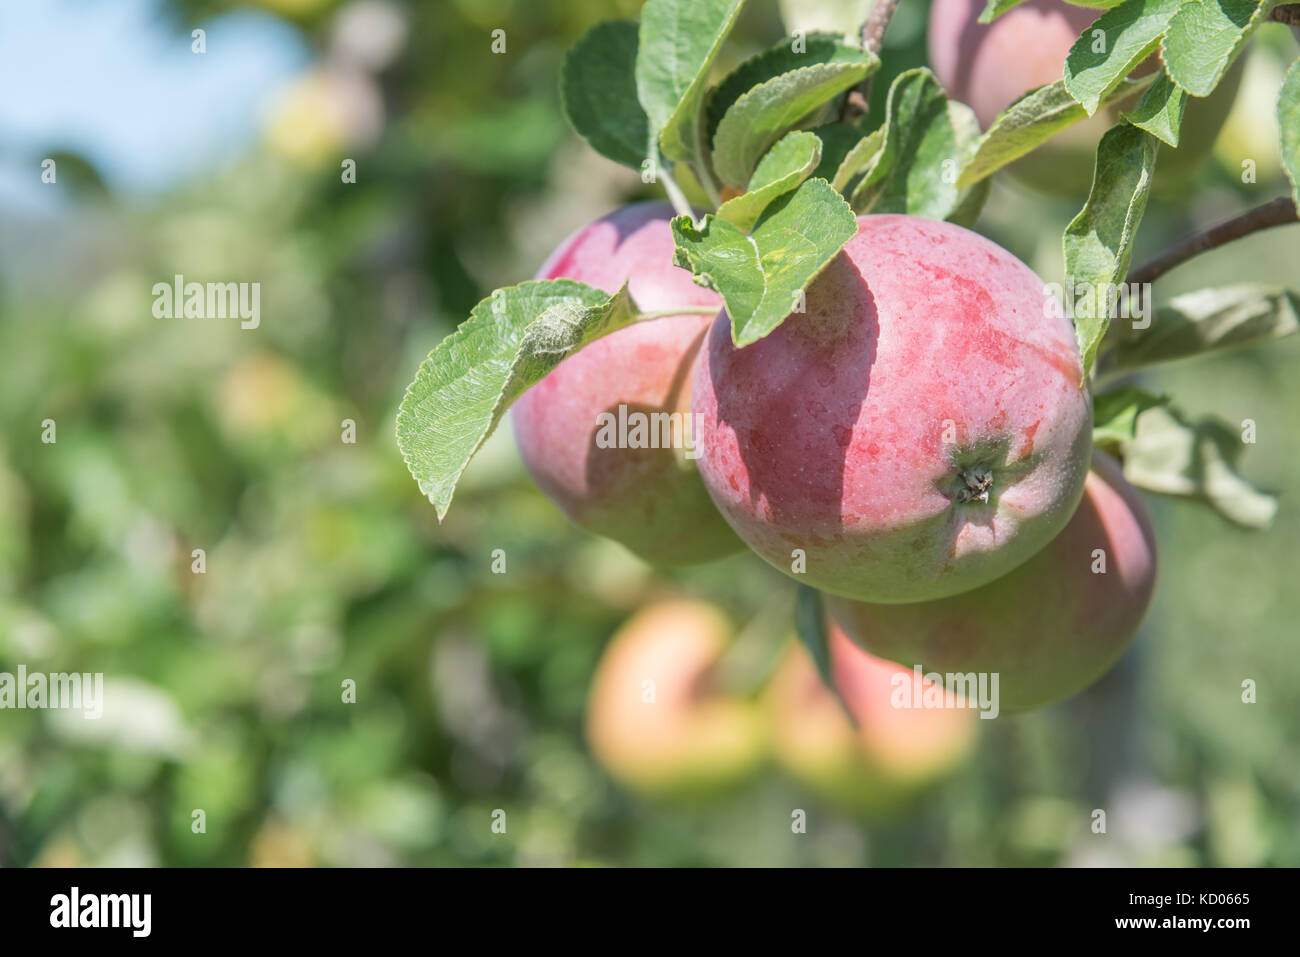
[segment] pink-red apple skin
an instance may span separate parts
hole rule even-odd
[[[756,771],[765,756],[766,740],[762,717],[756,704],[713,688],[714,669],[732,637],[732,625],[719,609],[707,603],[690,600],[659,601],[638,611],[619,629],[604,651],[591,684],[586,717],[587,738],[593,754],[610,775],[632,789],[656,797],[679,798],[702,797],[730,787]]]
[[[889,661],[874,657],[855,645],[832,622],[829,637],[833,678],[844,705],[825,687],[804,647],[792,641],[763,695],[770,726],[771,747],[777,763],[825,799],[843,809],[874,816],[901,810],[922,791],[960,766],[974,748],[978,712],[961,706],[932,709],[894,707],[896,683],[914,680],[911,672]],[[846,705],[857,722],[856,728],[843,713]]]
[[[950,96],[970,105],[985,130],[1008,105],[1032,89],[1062,79],[1065,60],[1073,43],[1103,11],[1072,5],[1059,0],[1026,0],[986,25],[977,21],[987,4],[983,0],[933,0],[927,32],[927,48],[931,66]],[[1099,122],[1102,131],[1111,124]]]
[[[903,605],[874,605],[831,598],[827,605],[834,620],[864,649],[910,668],[920,664],[926,673],[998,673],[1001,711],[1032,709],[1074,695],[1105,673],[1131,644],[1150,601],[1156,577],[1156,545],[1152,525],[1139,492],[1124,479],[1116,460],[1098,451],[1080,507],[1064,530],[1044,550],[1004,577],[982,588],[938,601]]]
[[[737,551],[741,546],[714,509],[685,450],[657,448],[601,448],[597,442],[601,412],[617,415],[621,404],[631,413],[689,413],[693,364],[713,315],[687,315],[645,321],[601,338],[570,357],[529,390],[511,408],[514,432],[523,461],[539,487],[580,527],[618,541],[651,564],[671,566],[705,562]],[[626,207],[573,233],[553,254],[536,274],[538,279],[569,278],[615,293],[627,280],[633,298],[647,312],[683,306],[715,311],[721,304],[716,294],[693,283],[690,272],[672,264],[674,245],[669,225],[673,212],[665,203],[644,203]]]
[[[957,594],[1001,577],[1041,549],[1066,525],[1081,497],[1091,449],[1091,409],[1071,324],[1031,270],[1000,246],[962,227],[915,216],[860,216],[858,233],[807,290],[805,312],[793,314],[768,336],[742,349],[734,347],[725,311],[712,326],[697,369],[693,405],[700,431],[699,470],[719,510],[743,540],[774,567],[827,592],[867,602],[914,602]]]
[[[977,22],[986,0],[935,0],[931,8],[926,42],[931,66],[950,96],[971,106],[985,130],[1008,105],[1034,88],[1061,80],[1069,49],[1103,11],[1052,0],[1027,0],[986,25]],[[1109,106],[1058,134],[1041,147],[1008,168],[1019,179],[1052,194],[1086,194],[1091,183],[1097,140],[1136,104],[1136,97]],[[1162,192],[1177,188],[1198,171],[1208,155],[1230,109],[1241,80],[1240,64],[1234,66],[1209,98],[1188,97],[1177,148],[1161,146],[1153,185]],[[1140,64],[1133,75],[1147,74],[1161,66],[1158,54]]]

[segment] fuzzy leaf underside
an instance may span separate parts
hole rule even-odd
[[[457,330],[443,340],[422,363],[401,404],[397,420],[397,439],[404,461],[441,520],[450,506],[456,485],[473,455],[496,427],[509,405],[566,357],[597,338],[629,325],[640,315],[625,286],[613,295],[579,282],[563,279],[531,281],[500,289],[478,303]]]
[[[1271,524],[1277,510],[1277,497],[1259,490],[1239,475],[1237,468],[1244,446],[1240,431],[1221,419],[1207,417],[1192,423],[1175,410],[1167,407],[1153,407],[1139,415],[1135,437],[1121,445],[1125,477],[1135,485],[1153,492],[1204,502],[1230,522],[1248,528],[1263,528]]]
[[[1148,409],[1167,404],[1170,400],[1165,396],[1159,396],[1135,386],[1123,386],[1094,396],[1094,416],[1093,439],[1095,444],[1107,447],[1116,447],[1135,438],[1138,417]]]
[[[1180,128],[1188,95],[1170,79],[1167,73],[1162,69],[1140,99],[1133,110],[1121,114],[1122,118],[1137,127],[1144,130],[1175,149],[1178,145]]]
[[[1156,153],[1155,141],[1149,134],[1125,122],[1104,133],[1099,144],[1092,188],[1083,209],[1067,227],[1063,239],[1066,273],[1073,289],[1107,290],[1125,279],[1131,259],[1133,238],[1145,210]],[[1099,345],[1110,321],[1108,296],[1091,297],[1092,308],[1075,311],[1076,336],[1082,358],[1085,381],[1093,365]]]
[[[1062,80],[1033,90],[1013,103],[999,115],[977,143],[972,157],[958,178],[957,187],[965,188],[1033,150],[1061,131],[1087,118],[1087,113],[1070,94]],[[1103,98],[1102,105],[1126,98],[1151,84],[1153,77],[1124,80]]]
[[[1132,371],[1155,364],[1206,355],[1229,349],[1257,345],[1300,332],[1300,294],[1280,287],[1251,284],[1236,284],[1228,286],[1203,289],[1179,295],[1157,309],[1147,329],[1138,330],[1122,325],[1112,341],[1107,343],[1099,365],[1108,375]]]

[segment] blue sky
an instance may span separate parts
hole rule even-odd
[[[156,0],[6,0],[0,4],[0,207],[39,209],[49,201],[40,183],[40,159],[50,149],[77,151],[94,163],[111,187],[125,193],[152,194],[238,154],[257,134],[267,96],[304,69],[311,55],[294,29],[269,15],[243,9],[201,24],[207,31],[207,54],[192,54],[190,35],[161,17]]]

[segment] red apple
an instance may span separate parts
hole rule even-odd
[[[1098,451],[1080,506],[1062,533],[1034,557],[1005,576],[981,588],[941,600],[914,604],[875,605],[830,598],[828,610],[849,636],[865,649],[910,668],[920,664],[925,673],[997,673],[1001,711],[1035,708],[1078,693],[1108,670],[1131,644],[1152,596],[1156,569],[1156,545],[1152,526],[1139,492],[1123,478],[1118,462]]]
[[[912,672],[862,651],[832,624],[829,637],[834,682],[858,724],[854,728],[840,704],[822,682],[803,646],[792,642],[764,695],[774,756],[779,764],[817,793],[841,808],[866,813],[883,813],[899,809],[916,796],[917,792],[951,772],[970,754],[975,738],[976,713],[944,695],[942,708],[895,708],[900,685],[913,682]]]
[[[577,525],[618,541],[652,564],[682,565],[708,561],[739,550],[740,544],[712,506],[695,470],[688,420],[693,365],[712,315],[687,314],[643,322],[599,339],[567,359],[514,403],[511,413],[516,441],[526,466],[538,485]],[[720,305],[717,295],[694,284],[690,272],[672,264],[671,208],[664,204],[644,203],[624,208],[577,231],[562,244],[540,269],[537,278],[570,278],[614,293],[628,280],[633,297],[647,312],[687,306],[714,312]],[[682,428],[673,434],[677,447],[664,447],[662,428],[634,431],[638,420],[653,425],[658,414],[675,415]],[[610,445],[605,422],[628,422],[627,442]]]
[[[768,336],[742,349],[733,344],[725,311],[715,322],[697,368],[693,402],[702,450],[697,465],[715,504],[742,539],[773,566],[824,591],[863,601],[913,603],[959,593],[1000,578],[1044,547],[1065,526],[1081,497],[1091,449],[1091,409],[1071,324],[1030,268],[988,239],[956,225],[912,216],[860,216],[858,233],[807,290],[805,313],[793,315]]]
[[[1069,49],[1103,11],[1054,0],[1026,0],[987,25],[977,22],[986,0],[935,0],[931,7],[927,41],[930,64],[950,96],[971,106],[985,130],[1008,105],[1034,88],[1061,80]],[[1133,98],[1101,109],[1096,115],[1065,130],[1008,168],[1018,178],[1053,194],[1086,194],[1091,184],[1097,141],[1137,100]],[[1209,153],[1235,97],[1242,73],[1237,63],[1209,98],[1188,97],[1178,148],[1160,147],[1154,185],[1164,192],[1178,187],[1198,171]],[[1141,75],[1160,68],[1158,53],[1139,64],[1133,75]]]
[[[632,788],[655,796],[698,796],[731,786],[756,770],[763,758],[765,743],[762,716],[751,702],[724,694],[712,685],[714,668],[730,640],[733,631],[725,615],[708,603],[684,601],[664,601],[641,610],[622,626],[603,653],[590,688],[586,720],[587,736],[593,754],[612,776]]]

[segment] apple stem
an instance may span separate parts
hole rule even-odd
[[[669,201],[679,215],[684,215],[690,218],[692,223],[696,222],[693,210],[685,195],[672,176],[667,170],[663,157],[661,155],[659,166],[658,177],[663,185]]]

